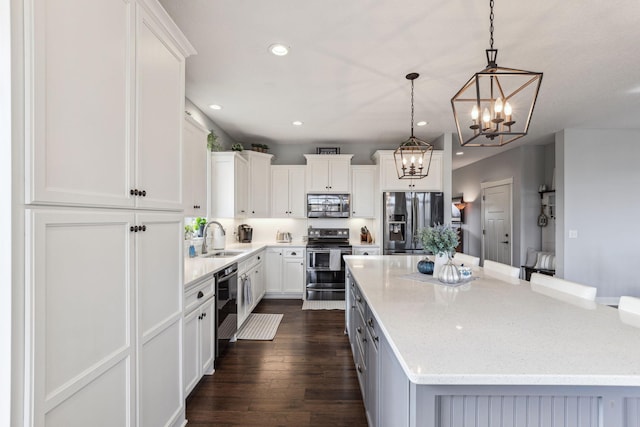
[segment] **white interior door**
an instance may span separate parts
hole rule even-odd
[[[484,260],[490,260],[510,265],[512,261],[511,257],[512,251],[511,208],[511,201],[512,183],[488,186],[483,189],[483,231],[484,239],[483,256]]]

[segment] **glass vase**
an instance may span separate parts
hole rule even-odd
[[[437,277],[439,281],[445,284],[455,284],[461,282],[461,276],[456,265],[453,262],[451,256],[449,256],[447,262],[443,265],[438,273]]]

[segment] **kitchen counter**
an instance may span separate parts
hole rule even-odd
[[[528,282],[485,274],[481,268],[474,269],[475,280],[457,288],[403,278],[409,273],[415,272],[419,256],[347,256],[346,264],[408,379],[414,384],[550,385],[640,386],[640,330],[621,322],[617,309],[569,298],[562,301],[532,291]]]
[[[244,251],[233,257],[223,257],[219,258],[213,257],[204,257],[200,256],[192,258],[186,257],[184,260],[184,287],[187,288],[201,279],[206,276],[214,273],[230,265],[241,261],[267,247],[304,247],[307,245],[301,241],[294,241],[290,243],[263,242],[241,243],[237,243],[227,246],[224,250],[240,251]],[[208,253],[215,252],[213,249],[208,249]]]

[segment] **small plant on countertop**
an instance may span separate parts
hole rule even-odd
[[[451,256],[454,252],[459,243],[456,231],[449,225],[443,225],[439,224],[434,227],[428,227],[422,228],[419,232],[421,240],[423,244],[423,248],[431,252],[435,255],[444,254]]]

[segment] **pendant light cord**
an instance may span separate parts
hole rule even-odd
[[[411,80],[411,136],[413,139],[414,135],[414,80]]]
[[[494,0],[490,0],[490,17],[489,15],[490,21],[490,49],[493,49],[494,43],[494,36],[493,38],[494,26],[493,22],[494,20],[494,10],[493,12],[494,6]]]

